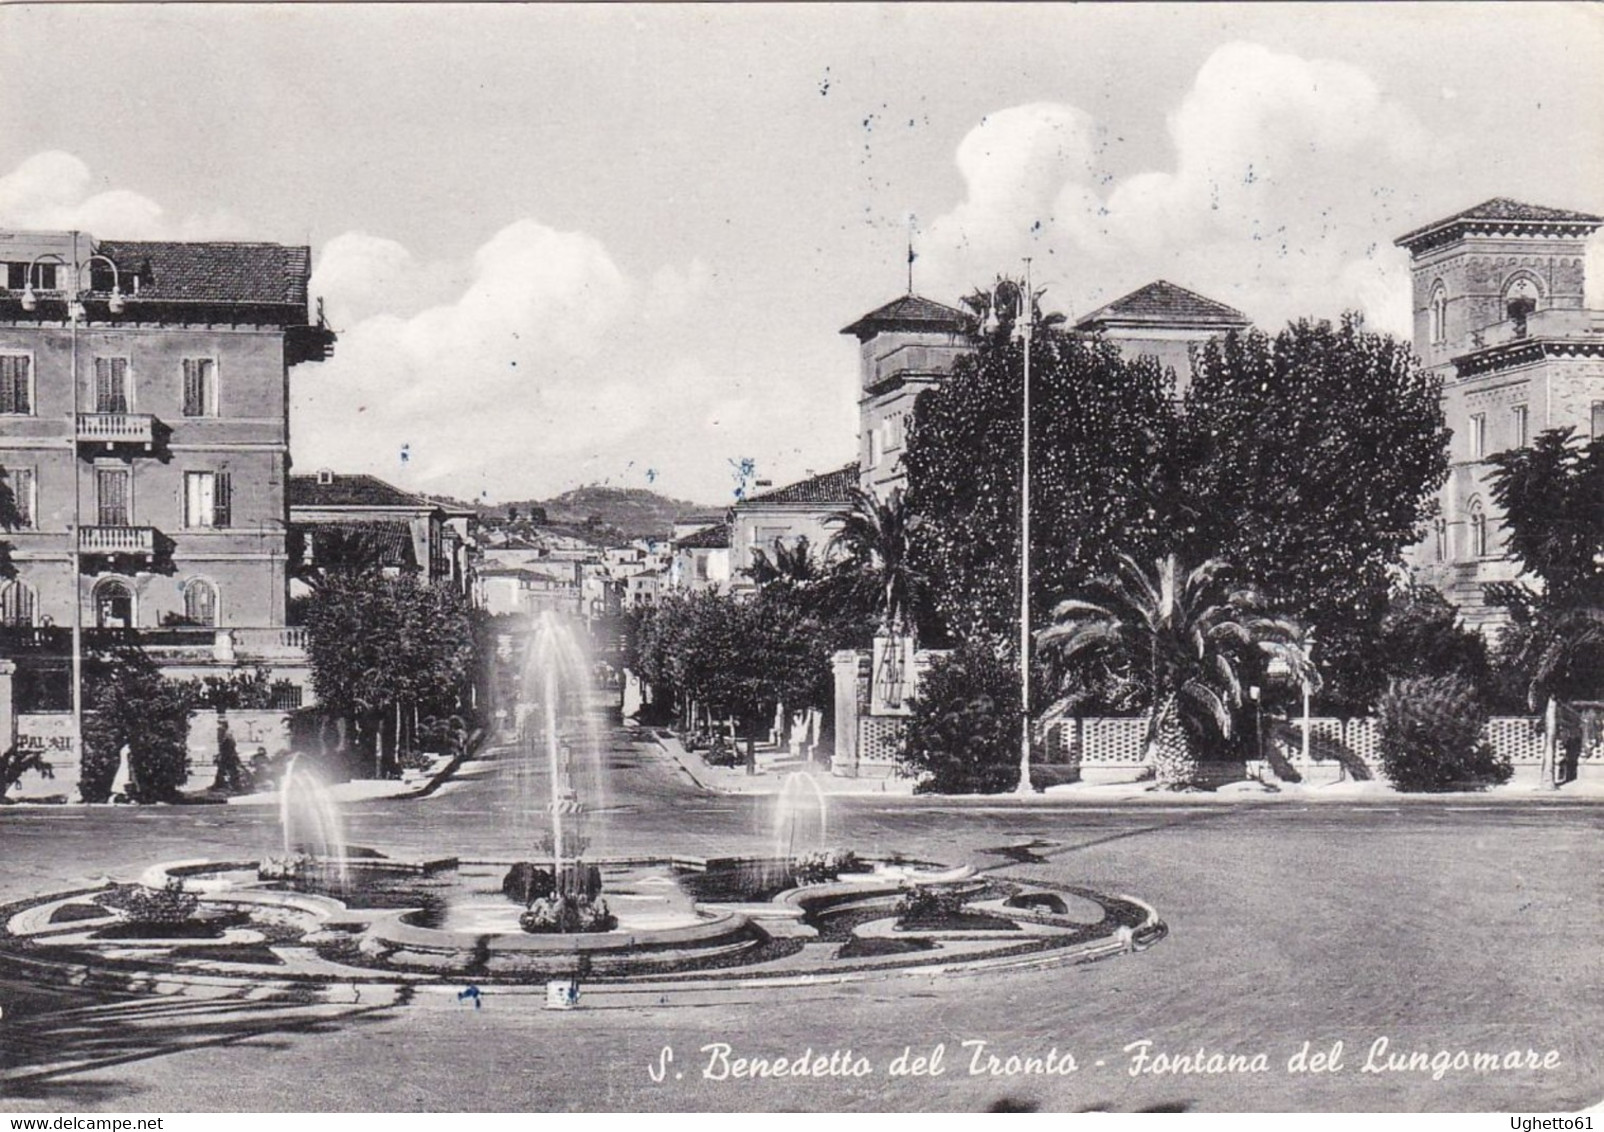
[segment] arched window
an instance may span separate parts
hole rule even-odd
[[[1541,287],[1537,280],[1530,274],[1522,272],[1511,277],[1505,284],[1503,295],[1503,303],[1506,314],[1509,319],[1519,322],[1537,310],[1541,297]]]
[[[1439,518],[1434,522],[1435,548],[1435,555],[1438,562],[1446,561],[1447,554],[1447,525],[1445,520]]]
[[[23,581],[16,580],[8,584],[0,594],[0,623],[7,627],[31,627],[36,623],[37,601],[33,588]]]
[[[184,588],[184,616],[188,623],[200,626],[215,626],[217,622],[217,596],[215,588],[211,583],[203,579],[193,579]]]
[[[1447,298],[1445,286],[1439,281],[1433,286],[1429,306],[1429,341],[1436,346],[1447,342],[1446,318],[1447,314]]]
[[[135,608],[132,591],[126,582],[116,579],[106,579],[99,583],[94,589],[95,623],[99,628],[133,628]]]
[[[1473,558],[1482,558],[1488,556],[1488,530],[1486,516],[1479,503],[1474,503],[1472,507],[1469,529],[1470,533],[1470,550]]]

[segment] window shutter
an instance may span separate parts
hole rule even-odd
[[[22,529],[31,529],[35,526],[34,515],[34,471],[30,469],[18,469],[11,472],[11,483],[17,514]]]
[[[33,410],[31,400],[32,385],[31,380],[31,357],[14,357],[13,384],[14,382],[13,398],[15,407],[13,411],[22,414],[31,414]]]
[[[199,362],[194,359],[183,359],[183,415],[187,417],[202,416],[204,411],[203,373]]]
[[[8,356],[0,358],[0,413],[12,414],[18,412],[16,393],[17,386],[16,379],[18,358]]]
[[[214,527],[225,528],[232,526],[232,508],[231,473],[224,472],[216,474],[214,492]]]

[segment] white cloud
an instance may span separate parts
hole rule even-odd
[[[644,284],[629,277],[597,239],[523,219],[496,233],[460,265],[422,263],[398,242],[354,231],[328,241],[318,257],[311,290],[323,296],[340,337],[332,360],[295,372],[292,435],[298,466],[370,472],[414,488],[471,496],[483,489],[502,499],[556,493],[583,481],[645,486],[711,502],[726,494],[724,455],[758,454],[793,435],[812,450],[819,435],[851,437],[813,390],[768,383],[760,391],[746,375],[703,357],[706,326],[688,315],[715,300],[712,273],[703,261],[659,267]],[[427,306],[419,301],[456,273],[456,293]]]
[[[150,198],[124,188],[94,192],[92,171],[80,158],[62,151],[46,151],[25,159],[13,171],[0,178],[0,226],[24,229],[80,230],[99,236],[127,239],[192,239],[244,237],[244,226],[240,219],[221,209],[203,216],[173,218]]]
[[[1401,169],[1441,161],[1442,151],[1365,71],[1344,62],[1306,59],[1240,41],[1220,47],[1207,59],[1167,122],[1172,157],[1168,167],[1114,175],[1101,167],[1104,131],[1092,117],[1073,106],[1037,102],[991,115],[962,141],[956,153],[966,197],[931,227],[930,276],[951,294],[1031,254],[1056,306],[1077,315],[1155,278],[1166,278],[1237,306],[1268,326],[1303,314],[1327,316],[1357,304],[1375,325],[1407,331],[1405,259],[1374,242],[1408,226],[1408,211],[1394,200]]]

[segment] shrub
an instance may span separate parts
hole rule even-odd
[[[557,895],[535,901],[519,920],[521,929],[532,934],[602,932],[613,930],[617,925],[616,917],[610,913],[605,898],[567,895]]]
[[[707,765],[717,767],[734,767],[741,764],[741,757],[737,748],[721,733],[717,733],[712,736],[710,744],[702,756]]]
[[[1378,746],[1383,769],[1398,791],[1429,792],[1482,788],[1507,781],[1513,772],[1507,757],[1497,755],[1482,734],[1488,715],[1471,682],[1460,675],[1393,680],[1379,702]]]
[[[915,787],[915,793],[997,793],[1011,790],[1018,781],[1020,718],[1019,680],[1017,672],[988,650],[966,646],[946,657],[938,658],[924,678],[904,735],[901,758],[908,770],[922,777]]]
[[[317,866],[317,860],[309,854],[299,853],[286,856],[269,856],[259,862],[257,872],[258,879],[270,881],[297,881],[310,874]]]
[[[130,923],[141,925],[169,925],[185,923],[193,919],[199,902],[195,895],[184,891],[181,880],[170,878],[161,889],[139,886],[102,901],[120,909]]]
[[[822,883],[835,880],[843,873],[865,872],[866,866],[852,850],[831,849],[833,850],[811,852],[799,855],[793,860],[791,871],[794,883],[801,885]]]
[[[529,862],[518,862],[511,867],[502,881],[501,890],[508,899],[528,907],[536,901],[549,897],[555,889],[552,873]]]
[[[963,915],[964,897],[954,891],[918,886],[904,894],[896,904],[897,927],[915,927],[951,921]]]
[[[4,799],[9,790],[19,782],[25,774],[31,771],[39,773],[44,778],[54,778],[53,769],[45,759],[43,750],[22,750],[19,744],[15,744],[0,754],[0,799]]]

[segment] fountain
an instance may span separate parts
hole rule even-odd
[[[283,854],[281,861],[265,860],[260,871],[267,879],[282,874],[292,878],[303,875],[309,868],[323,874],[323,880],[336,882],[341,892],[350,886],[348,851],[337,807],[327,787],[311,769],[299,765],[301,757],[298,753],[290,756],[280,786],[279,809]]]
[[[581,977],[645,988],[660,1003],[722,983],[745,993],[829,979],[875,979],[896,971],[954,972],[1046,966],[1140,949],[1165,931],[1153,910],[1131,898],[978,874],[971,867],[895,859],[866,859],[834,846],[827,795],[815,777],[788,775],[775,798],[762,856],[608,855],[604,746],[579,625],[547,613],[529,623],[522,652],[515,735],[488,758],[508,789],[495,800],[511,802],[508,834],[516,855],[490,859],[401,860],[348,848],[334,801],[304,758],[291,758],[279,792],[284,862],[181,861],[149,868],[141,884],[174,900],[198,899],[197,916],[225,926],[215,938],[175,941],[130,934],[123,886],[38,897],[0,909],[0,960],[14,947],[37,970],[134,986],[158,972],[175,981],[301,982],[320,993],[340,983],[532,986]]]
[[[812,773],[794,772],[786,776],[776,800],[774,815],[774,854],[777,859],[789,861],[796,858],[800,852],[821,851],[827,847],[828,829],[828,808],[825,795]],[[798,835],[807,838],[811,832],[814,840],[798,844]]]

